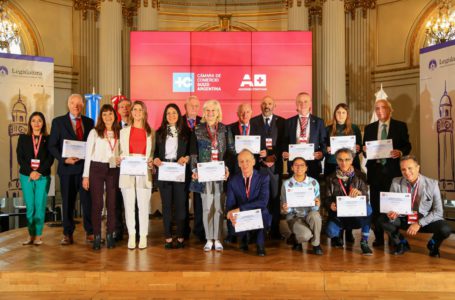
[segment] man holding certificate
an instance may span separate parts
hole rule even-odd
[[[443,241],[448,238],[451,232],[451,226],[443,219],[443,205],[439,188],[438,181],[427,177],[420,174],[420,167],[415,156],[409,155],[401,158],[400,163],[401,171],[403,176],[394,178],[389,192],[402,193],[409,193],[411,196],[411,202],[412,214],[402,215],[394,211],[389,212],[380,216],[379,221],[383,228],[388,234],[390,239],[395,247],[393,254],[398,255],[402,254],[410,249],[408,242],[398,230],[403,229],[410,236],[415,236],[418,232],[433,233],[432,238],[428,241],[427,246],[430,256],[435,257],[440,257],[439,248]]]
[[[331,238],[332,247],[339,248],[343,247],[342,230],[349,230],[361,228],[362,235],[360,244],[361,250],[363,255],[372,255],[372,252],[368,245],[368,240],[370,228],[372,210],[371,206],[368,202],[368,188],[363,173],[353,168],[353,162],[355,154],[352,150],[345,148],[335,151],[335,156],[338,166],[335,172],[327,177],[326,190],[326,205],[329,216],[328,222],[326,230],[327,236]],[[346,214],[342,214],[339,212],[348,210]],[[345,203],[350,205],[346,207],[340,207],[345,205]],[[341,200],[346,199],[346,201]]]
[[[378,121],[371,123],[365,127],[364,135],[363,148],[364,154],[368,160],[366,165],[367,169],[367,181],[370,186],[370,191],[371,203],[373,210],[373,220],[375,239],[373,246],[382,246],[384,243],[384,234],[381,228],[376,222],[380,214],[379,195],[381,191],[388,192],[393,178],[401,175],[399,163],[399,158],[410,153],[411,147],[406,123],[392,119],[392,108],[391,103],[387,100],[387,96],[382,89],[376,95],[375,111]],[[369,159],[369,147],[364,145],[370,142],[379,142],[383,140],[391,140],[393,145],[388,157],[380,159]]]
[[[94,238],[91,217],[91,202],[90,193],[82,188],[82,177],[84,165],[84,159],[73,157],[63,152],[63,145],[66,141],[70,141],[86,142],[89,134],[94,126],[94,121],[91,119],[82,115],[83,105],[83,100],[81,95],[77,94],[73,94],[68,97],[68,105],[69,113],[59,117],[57,117],[53,120],[48,145],[49,152],[58,160],[58,168],[57,172],[60,178],[62,201],[62,208],[63,232],[64,236],[60,244],[67,245],[73,244],[73,233],[75,229],[74,217],[74,213],[77,194],[79,191],[80,200],[82,205],[83,221],[84,228],[86,232],[86,241],[93,242]],[[65,151],[72,152],[71,146],[67,146]]]
[[[281,203],[282,213],[286,214],[286,218],[289,228],[295,236],[296,241],[292,249],[298,251],[303,251],[302,243],[306,242],[310,240],[313,247],[313,253],[317,255],[322,255],[323,253],[320,243],[320,237],[322,225],[322,219],[319,213],[320,201],[320,192],[319,183],[313,178],[306,175],[307,165],[304,159],[299,157],[293,160],[291,168],[294,174],[290,179],[284,181],[281,190]],[[294,193],[301,193],[300,188],[312,188],[314,192],[311,197],[313,201],[310,205],[302,203],[299,207],[290,207],[287,201],[289,197],[292,197]],[[301,199],[302,202],[306,202],[307,199]]]
[[[227,217],[235,227],[242,224],[237,224],[236,213],[258,209],[261,211],[263,228],[259,229],[239,232],[235,233],[241,238],[241,244],[240,248],[244,251],[248,251],[248,244],[249,236],[256,235],[257,254],[260,256],[266,256],[264,244],[265,240],[265,233],[271,222],[271,216],[268,211],[267,206],[269,198],[269,177],[265,174],[261,174],[256,170],[254,170],[255,160],[254,156],[250,151],[245,149],[240,152],[237,158],[241,173],[236,174],[229,180],[227,188],[227,197],[226,208],[228,212]],[[257,225],[251,224],[253,228],[259,228],[260,224]]]

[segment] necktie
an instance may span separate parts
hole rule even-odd
[[[76,135],[78,140],[81,141],[83,140],[83,135],[82,122],[81,118],[76,118]]]
[[[242,135],[246,135],[247,131],[247,127],[244,123],[242,126]]]
[[[308,122],[308,118],[306,117],[301,117],[300,120],[300,135],[305,141],[306,139],[306,130]]]
[[[250,189],[250,177],[246,177],[248,178],[245,178],[245,182],[246,194],[249,199]]]
[[[195,120],[193,119],[191,119],[187,120],[189,121],[190,128],[193,129],[194,129],[194,124]]]
[[[381,139],[382,140],[388,139],[387,138],[387,126],[386,124],[382,124]],[[381,164],[384,165],[386,164],[387,160],[388,159],[381,159]]]

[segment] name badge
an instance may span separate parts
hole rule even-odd
[[[272,149],[273,145],[273,141],[272,138],[266,138],[266,148],[271,149]]]
[[[408,224],[414,224],[418,222],[418,213],[416,212],[412,213],[414,214],[407,215],[407,218]]]
[[[117,166],[116,160],[115,157],[111,157],[109,160],[109,168],[116,168]]]
[[[38,159],[31,159],[31,166],[32,170],[37,170],[39,168],[40,164],[40,160]]]
[[[299,138],[299,142],[300,144],[309,142],[307,140],[307,139],[301,136]]]
[[[218,149],[213,149],[212,147],[211,154],[211,160],[214,161],[218,161]]]

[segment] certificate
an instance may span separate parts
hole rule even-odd
[[[253,210],[243,211],[236,213],[232,214],[236,217],[235,232],[240,232],[252,230],[260,229],[264,228],[263,223],[261,209],[255,209]]]
[[[289,207],[311,207],[315,206],[315,198],[314,187],[293,187],[291,188],[286,188],[286,202],[288,206]]]
[[[337,217],[363,217],[367,216],[367,205],[366,196],[348,197],[350,196],[336,196],[337,213]]]
[[[261,137],[257,135],[246,136],[240,135],[236,135],[235,138],[235,147],[236,153],[240,153],[243,149],[247,149],[251,151],[254,154],[259,154],[260,150],[260,147]]]
[[[120,169],[120,175],[124,175],[143,176],[147,175],[148,170],[147,163],[147,159],[146,157],[134,156],[127,156],[129,157],[125,157],[121,160]]]
[[[197,165],[198,181],[200,182],[223,181],[225,180],[225,173],[226,173],[224,161],[215,161],[211,162],[199,163]]]
[[[380,192],[380,213],[388,213],[392,211],[402,215],[413,214],[411,204],[412,202],[410,193],[404,193],[384,192]]]
[[[365,143],[366,147],[366,149],[367,159],[370,160],[386,158],[390,158],[391,157],[390,153],[393,149],[393,144],[392,139],[386,139],[388,140],[383,140],[369,141]]]
[[[295,159],[297,157],[301,157],[305,159],[306,160],[314,160],[314,144],[307,144],[301,143],[303,144],[290,144],[289,147],[289,160],[291,161]]]
[[[184,165],[180,165],[179,163],[175,162],[161,162],[163,163],[159,166],[158,173],[158,180],[161,181],[183,182],[185,182],[185,174],[186,166]]]
[[[355,154],[356,150],[356,138],[353,134],[349,136],[334,136],[330,137],[330,140],[331,154],[335,154],[336,151],[343,148],[351,149]]]
[[[68,140],[65,139],[63,142],[62,155],[62,157],[67,158],[73,157],[81,159],[85,159],[86,149],[86,142],[82,141]]]

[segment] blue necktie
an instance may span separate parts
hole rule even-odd
[[[246,135],[247,131],[247,126],[246,125],[242,125],[242,135]]]
[[[191,130],[192,129],[194,129],[194,125],[195,121],[194,119],[190,119],[188,120],[189,122]]]

